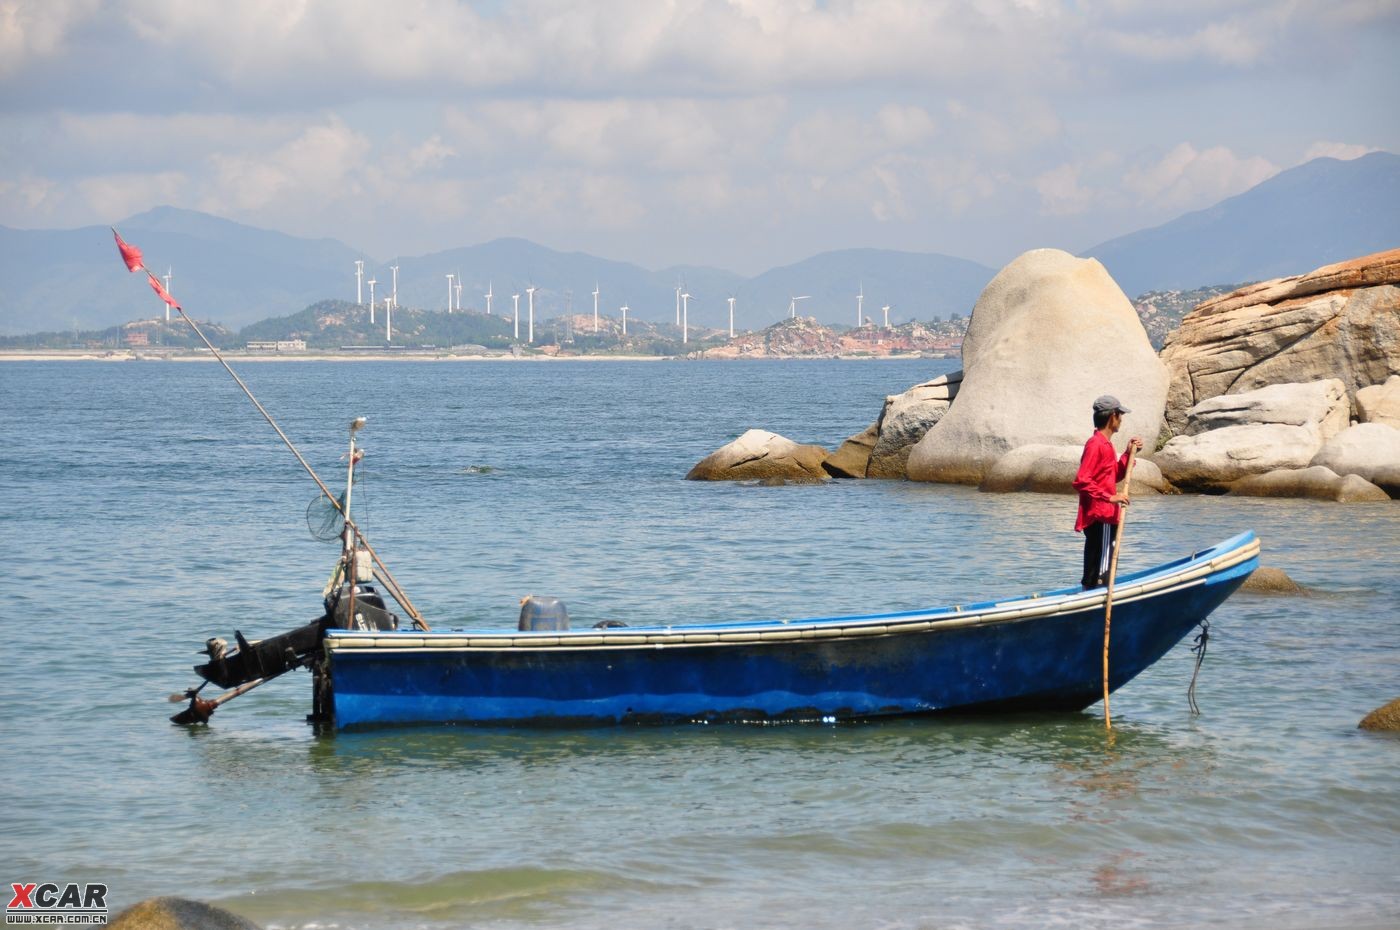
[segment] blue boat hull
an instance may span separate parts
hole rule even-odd
[[[812,721],[975,710],[1081,710],[1102,698],[1104,592],[1065,590],[1012,601],[894,614],[750,624],[723,624],[538,633],[463,631],[441,634],[333,632],[327,639],[337,727],[447,723],[490,725],[598,725],[637,723]],[[1113,607],[1110,688],[1121,687],[1166,653],[1232,593],[1258,564],[1258,541],[1249,532],[1192,557],[1120,580]]]

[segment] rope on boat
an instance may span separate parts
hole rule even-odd
[[[1194,639],[1195,644],[1190,648],[1196,657],[1191,681],[1187,693],[1191,715],[1199,716],[1201,712],[1195,697],[1195,690],[1200,669],[1206,654],[1210,635],[1209,631],[1210,625],[1209,618],[1204,618],[1200,624],[1201,630]]]

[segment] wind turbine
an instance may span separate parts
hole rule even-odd
[[[458,311],[462,309],[460,299],[462,284],[459,276],[455,285],[457,307]]]
[[[676,317],[675,324],[680,327],[681,324],[681,292],[683,288],[682,284],[675,287],[676,301]]]
[[[357,284],[357,305],[363,305],[362,286],[364,260],[355,260]]]
[[[534,318],[533,296],[537,288],[532,284],[526,288],[528,300],[528,310],[529,314],[528,321],[528,344],[533,344],[533,328]]]
[[[796,319],[797,302],[804,299],[809,299],[811,295],[805,295],[801,296],[795,296],[790,299],[790,318]]]
[[[375,316],[375,290],[376,280],[372,278],[367,281],[370,289],[370,301],[369,305],[370,313],[370,322],[372,325],[375,321],[374,314]]]
[[[448,313],[451,314],[453,309],[453,283],[455,275],[450,273],[446,274],[447,282],[448,304]]]
[[[688,342],[688,302],[692,295],[687,292],[681,295],[683,302],[682,322],[683,328],[683,344]]]
[[[597,283],[595,280],[595,289],[592,293],[594,304],[594,333],[597,334],[599,330],[599,318],[598,303],[600,291]]]
[[[492,310],[493,286],[489,280],[488,285],[488,290],[484,295],[486,302],[486,314],[491,316]]]
[[[399,268],[398,264],[391,266],[392,278],[392,288],[391,299],[394,305],[397,306],[397,275]]]
[[[170,285],[173,275],[173,269],[168,266],[167,272],[163,277],[166,292],[170,293]],[[170,323],[170,304],[165,304],[165,322]]]
[[[863,326],[864,320],[862,308],[863,304],[863,284],[862,282],[857,298],[857,327]]]
[[[890,305],[884,305],[882,309],[884,316],[884,328],[889,329],[889,312],[891,308]]]
[[[392,311],[394,304],[393,298],[386,298],[386,342],[392,342]]]
[[[622,334],[624,337],[627,333],[627,312],[630,308],[626,305],[624,305],[620,308],[622,316]]]
[[[519,342],[519,321],[518,304],[520,295],[517,293],[512,295],[513,302],[514,340]]]
[[[736,297],[731,296],[727,299],[729,306],[729,336],[731,340],[735,337],[734,326],[734,312],[736,300]]]

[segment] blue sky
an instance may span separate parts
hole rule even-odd
[[[381,257],[420,253],[512,235],[646,265],[711,264],[748,274],[828,249],[865,246],[948,253],[997,265],[1036,245],[1078,250],[1218,201],[1312,157],[1400,149],[1400,2],[1124,2],[845,0],[613,0],[607,3],[269,0],[197,4],[178,0],[0,0],[0,224],[43,229],[109,222],[165,202],[306,236],[333,236]]]

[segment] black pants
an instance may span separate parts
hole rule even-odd
[[[1106,585],[1114,545],[1116,545],[1117,523],[1091,523],[1083,529],[1085,539],[1084,550],[1084,565],[1081,583],[1085,589]]]

